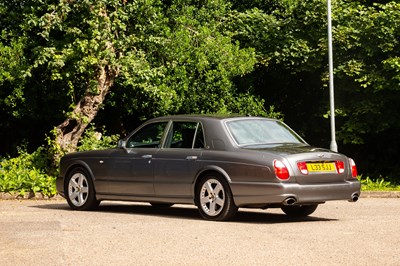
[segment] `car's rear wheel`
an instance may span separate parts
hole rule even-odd
[[[196,189],[196,204],[198,208],[201,215],[204,219],[218,221],[228,220],[234,217],[238,209],[234,203],[232,193],[228,184],[226,180],[218,174],[209,174],[200,180]]]
[[[68,176],[66,180],[65,186],[66,196],[67,201],[70,207],[75,210],[92,210],[98,207],[100,202],[96,199],[95,190],[92,179],[83,168],[74,168]]]
[[[318,205],[319,204],[316,204],[312,205],[303,205],[285,206],[281,208],[283,212],[289,216],[296,217],[305,217],[311,214],[317,209]]]

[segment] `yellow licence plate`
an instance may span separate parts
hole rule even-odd
[[[335,163],[307,163],[307,168],[309,172],[336,172],[336,168]]]

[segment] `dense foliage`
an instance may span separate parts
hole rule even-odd
[[[47,173],[49,164],[48,163],[49,157],[47,152],[42,146],[32,153],[29,153],[24,150],[19,150],[17,158],[8,158],[0,161],[0,192],[18,192],[22,197],[26,193],[36,193],[40,192],[47,196],[52,196],[56,194],[55,185],[55,176]]]
[[[47,180],[54,175],[54,164],[62,153],[66,151],[108,147],[116,142],[116,134],[123,136],[144,120],[159,115],[185,113],[237,113],[281,117],[312,144],[324,147],[329,147],[329,108],[327,62],[326,0],[301,1],[297,0],[238,1],[234,0],[141,0],[131,1],[109,0],[21,0],[0,1],[0,130],[2,164],[0,170],[0,190],[7,191],[11,189],[7,184],[14,182],[16,189],[30,191],[45,190]],[[400,4],[396,1],[332,0],[337,128],[339,150],[354,158],[358,164],[360,172],[373,178],[390,176],[391,182],[400,182],[399,148],[400,122]],[[108,131],[112,136],[98,135]],[[38,183],[45,183],[40,189]]]
[[[400,150],[398,138],[400,134],[400,111],[398,103],[400,102],[400,26],[400,3],[395,1],[343,1],[332,1],[335,78],[335,93],[337,134],[339,141],[339,150],[355,158],[362,173],[373,177],[388,176],[400,182],[400,166],[397,160]],[[329,147],[329,124],[327,119],[329,114],[326,19],[326,1],[315,0],[305,1],[282,1],[236,1],[235,6],[241,13],[236,14],[230,27],[243,46],[255,48],[259,59],[254,71],[244,77],[239,83],[245,86],[252,85],[258,95],[265,99],[267,105],[272,104],[285,115],[285,121],[303,134],[310,143],[320,146]]]

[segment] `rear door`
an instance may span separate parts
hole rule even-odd
[[[192,185],[197,174],[201,166],[201,158],[204,146],[204,139],[202,125],[198,122],[182,122],[176,121],[171,124],[167,133],[165,147],[157,152],[156,156],[153,161],[154,169],[154,184],[156,196],[161,197],[187,198],[192,197]]]

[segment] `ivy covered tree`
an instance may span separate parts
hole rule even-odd
[[[151,25],[152,20],[156,20],[157,5],[152,1],[132,2],[106,0],[104,1],[59,1],[53,4],[48,3],[27,16],[24,22],[29,31],[36,32],[38,36],[38,41],[33,48],[33,63],[27,70],[30,75],[38,68],[46,68],[49,72],[49,81],[60,81],[63,85],[63,93],[71,97],[69,110],[65,110],[66,119],[55,128],[55,141],[63,151],[71,151],[75,150],[80,137],[90,122],[94,119],[108,94],[113,86],[117,76],[129,71],[130,75],[143,84],[146,84],[146,76],[157,75],[157,69],[151,68],[146,60],[146,53],[138,48],[137,43],[142,41],[138,38],[138,25]],[[145,17],[145,13],[149,13],[154,16]]]
[[[64,0],[56,1],[45,0],[34,2],[10,2],[1,4],[2,19],[15,25],[3,30],[2,49],[12,51],[11,56],[21,56],[14,69],[12,65],[5,66],[0,86],[11,88],[2,95],[2,99],[12,99],[3,105],[3,110],[9,107],[8,115],[22,120],[33,112],[40,118],[50,114],[52,124],[57,126],[53,131],[56,149],[56,157],[63,152],[74,151],[83,132],[103,108],[117,108],[120,113],[136,114],[146,118],[162,114],[181,113],[237,112],[257,114],[265,114],[262,100],[250,94],[251,88],[237,92],[232,80],[251,71],[255,62],[255,54],[252,48],[241,49],[238,43],[232,42],[231,35],[225,33],[221,24],[230,12],[229,5],[224,1],[186,1],[178,0],[167,3],[158,0],[144,1],[93,0],[77,1]],[[13,70],[19,75],[6,75]],[[17,8],[20,15],[12,11]]]

